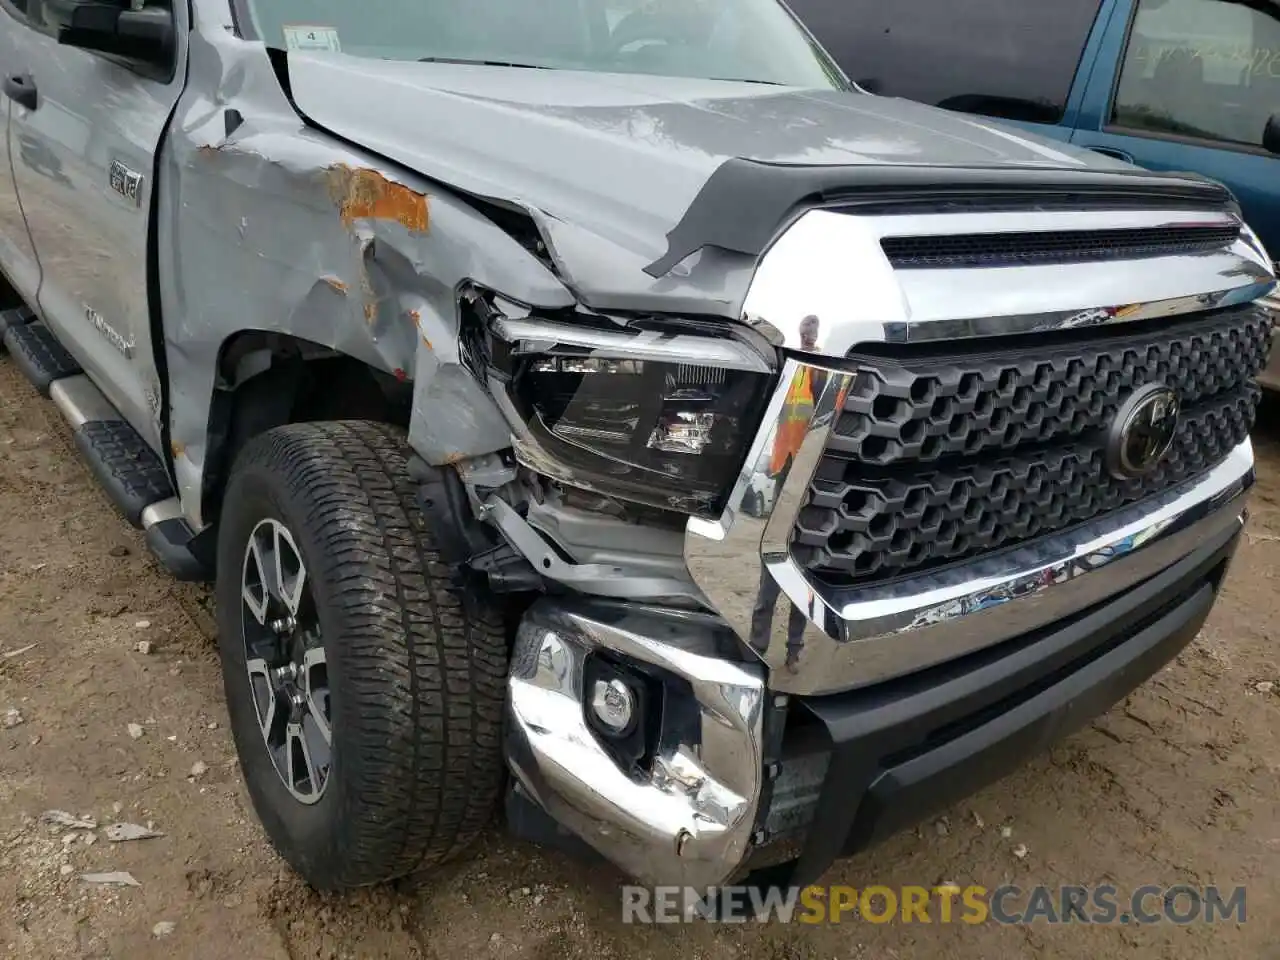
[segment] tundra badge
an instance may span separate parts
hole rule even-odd
[[[109,179],[111,188],[122,196],[138,205],[140,201],[141,186],[143,177],[141,173],[133,171],[118,160],[113,160],[109,169]]]

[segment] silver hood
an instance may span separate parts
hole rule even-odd
[[[972,118],[905,101],[860,94],[722,81],[554,70],[387,61],[342,56],[290,54],[289,77],[295,106],[315,125],[464,193],[517,205],[535,218],[567,283],[588,303],[620,305],[638,298],[678,307],[684,302],[732,304],[743,283],[725,275],[726,267],[655,279],[642,271],[667,251],[667,237],[716,170],[730,159],[825,167],[895,166],[1131,170],[1129,166],[1082,150]]]

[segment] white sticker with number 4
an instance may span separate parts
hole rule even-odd
[[[338,31],[332,27],[308,25],[285,25],[283,29],[287,50],[323,50],[341,52]]]

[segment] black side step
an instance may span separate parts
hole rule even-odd
[[[145,538],[148,547],[161,566],[175,579],[186,582],[206,582],[214,579],[214,564],[198,547],[195,536],[184,518],[172,518],[158,521],[146,528]]]
[[[4,332],[3,341],[17,365],[30,382],[45,396],[49,396],[49,387],[54,381],[82,373],[81,367],[49,329],[41,321],[32,321],[27,323],[10,325]]]
[[[0,312],[0,338],[10,326],[24,326],[34,320],[34,314],[25,307],[6,310]]]
[[[123,420],[97,420],[86,422],[73,430],[75,444],[88,463],[92,472],[117,508],[131,525],[141,528],[143,511],[153,504],[172,498],[176,494],[161,460],[129,423]]]
[[[49,396],[70,425],[75,445],[114,505],[130,524],[145,531],[147,545],[161,565],[177,579],[192,581],[212,580],[213,570],[210,536],[195,535],[184,518],[171,478],[160,457],[107,399],[48,328],[25,310],[0,311],[0,332],[17,365],[44,396]]]

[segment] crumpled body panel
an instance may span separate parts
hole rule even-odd
[[[509,430],[485,391],[458,363],[456,288],[471,279],[548,309],[572,306],[574,299],[554,275],[497,226],[450,192],[306,126],[285,99],[263,46],[234,39],[227,24],[202,22],[192,37],[189,84],[177,108],[160,160],[158,213],[160,285],[172,414],[172,447],[184,513],[199,528],[211,403],[219,378],[218,361],[228,340],[247,330],[285,334],[352,357],[415,385],[410,441],[422,456],[436,464],[493,452],[509,446]],[[197,5],[197,21],[210,17],[209,7]]]

